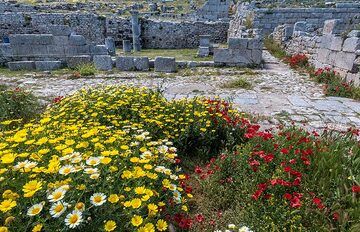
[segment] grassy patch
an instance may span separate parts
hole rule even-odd
[[[79,76],[77,75],[84,76],[91,76],[95,75],[96,71],[97,71],[94,65],[90,63],[85,64],[80,65],[75,69],[76,71],[74,74],[74,76]]]
[[[267,36],[264,40],[264,45],[267,50],[274,56],[279,59],[283,59],[283,58],[287,57],[287,55],[285,51],[283,50],[281,46],[272,39],[268,37]]]
[[[132,56],[146,56],[150,58],[148,59],[153,59],[158,56],[173,57],[175,57],[177,61],[209,61],[213,60],[213,57],[197,57],[197,49],[144,49],[139,52],[134,52],[127,54],[123,54],[122,50],[117,52],[121,54],[121,55]]]
[[[237,77],[236,79],[228,81],[228,82],[223,84],[222,87],[223,88],[235,88],[246,89],[248,90],[253,88],[252,83],[247,80],[246,78],[242,77]]]

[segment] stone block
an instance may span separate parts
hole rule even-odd
[[[10,44],[13,45],[48,45],[53,44],[54,40],[54,36],[50,34],[15,34],[9,36]]]
[[[48,55],[48,46],[44,45],[31,45],[32,51],[32,55],[37,56],[44,56]],[[30,53],[29,55],[31,56]]]
[[[263,49],[263,43],[261,39],[260,38],[256,38],[254,39],[250,39],[248,42],[248,49]]]
[[[110,55],[96,55],[93,57],[93,61],[96,69],[104,71],[108,71],[112,69],[113,65],[112,64],[112,60]]]
[[[134,61],[134,57],[128,56],[120,56],[116,58],[116,66],[119,70],[124,71],[132,71],[136,70],[135,64]]]
[[[294,32],[299,31],[306,32],[307,30],[307,22],[303,21],[298,21],[300,22],[296,22],[294,25],[294,29],[293,30]]]
[[[210,54],[210,48],[208,47],[199,47],[197,55],[199,57],[208,57]]]
[[[67,36],[54,36],[54,45],[57,46],[61,45],[65,46],[69,45],[69,37]]]
[[[332,38],[330,46],[330,49],[334,51],[340,51],[342,50],[343,38],[338,36],[336,36]]]
[[[127,53],[131,52],[132,48],[132,46],[130,40],[123,40],[123,50],[126,54]]]
[[[355,52],[360,49],[360,38],[356,37],[352,37],[348,38],[344,41],[343,48],[342,50],[346,52]]]
[[[358,37],[359,39],[360,35],[360,30],[353,30],[346,36],[351,37]]]
[[[341,52],[337,54],[334,65],[339,68],[340,68],[351,71],[355,71],[356,68],[354,64],[355,63],[356,55],[353,53],[351,53]]]
[[[217,64],[235,65],[238,66],[246,66],[251,65],[253,64],[251,50],[230,49],[220,49],[220,48],[214,50],[214,63]]]
[[[117,55],[116,54],[116,51],[115,42],[113,38],[111,37],[107,37],[105,40],[105,45],[107,49],[109,54],[113,56]]]
[[[234,38],[230,37],[228,40],[228,45],[229,49],[241,49],[246,50],[248,46],[248,43],[250,39],[246,38]]]
[[[147,57],[134,57],[134,61],[135,67],[137,71],[149,71],[150,67],[149,62],[149,58]]]
[[[65,55],[65,50],[64,46],[50,45],[48,47],[47,45],[48,54],[49,56],[56,57],[64,57]]]
[[[251,61],[253,65],[257,65],[261,64],[262,58],[262,50],[260,49],[256,49],[258,50],[251,50]]]
[[[203,47],[209,47],[210,45],[210,40],[211,36],[209,35],[200,35],[199,37],[200,41],[200,45],[198,46]]]
[[[70,35],[69,40],[69,44],[73,46],[77,46],[86,45],[86,40],[84,36],[80,35]]]
[[[91,45],[84,45],[82,46],[70,46],[70,48],[73,48],[76,53],[76,54],[81,55],[90,55]]]
[[[166,73],[176,72],[176,62],[174,57],[157,57],[156,56],[154,65],[155,69],[155,72],[168,72]]]
[[[2,44],[0,44],[0,57],[9,57],[13,55],[11,45],[7,43],[6,44],[4,43]]]
[[[330,50],[329,49],[325,49],[322,48],[318,49],[317,54],[317,60],[322,63],[326,63],[328,62],[329,54],[330,54]]]
[[[61,61],[35,61],[35,64],[36,70],[41,71],[49,71],[53,70],[60,69],[62,64],[61,65]]]
[[[108,51],[107,47],[104,45],[96,45],[91,48],[93,49],[90,49],[92,54],[95,55],[107,55],[109,54]]]
[[[330,49],[332,40],[335,36],[330,34],[324,34],[326,35],[322,35],[320,38],[319,48],[328,49]]]
[[[330,20],[326,20],[324,23],[323,32],[323,34],[340,34],[342,32],[344,24],[342,20],[338,19],[334,19]]]
[[[28,70],[35,70],[35,62],[33,61],[17,61],[15,62],[9,62],[7,63],[8,67],[11,71]]]
[[[46,33],[51,34],[54,36],[67,36],[67,38],[70,34],[71,36],[72,30],[69,26],[65,25],[60,25],[46,24],[48,25],[39,26],[39,30],[43,33]]]
[[[73,56],[67,57],[67,66],[70,68],[76,68],[77,66],[89,63],[91,63],[91,56],[89,55],[82,55],[80,56]]]

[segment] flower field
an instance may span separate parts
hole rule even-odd
[[[220,99],[189,99],[167,101],[161,94],[144,88],[104,86],[91,89],[84,89],[67,98],[58,97],[48,109],[37,119],[19,126],[8,119],[0,124],[8,126],[0,132],[0,231],[140,231],[144,232],[161,231],[315,231],[357,231],[360,227],[359,187],[360,177],[360,153],[359,144],[355,138],[359,131],[352,128],[348,133],[338,134],[329,131],[323,134],[311,133],[295,128],[279,128],[275,130],[261,131],[259,126],[250,122],[244,115],[232,108],[230,104]]]

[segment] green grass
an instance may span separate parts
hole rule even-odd
[[[272,39],[268,37],[266,39],[265,37],[264,44],[265,48],[274,56],[279,59],[282,59],[286,57],[287,55],[285,51],[283,50],[281,46]]]
[[[151,59],[153,59],[158,56],[171,57],[175,57],[177,61],[212,61],[213,57],[212,56],[208,57],[202,57],[204,58],[197,57],[197,49],[144,49],[139,52],[134,52],[127,54],[124,55],[129,56],[146,56],[150,58]],[[121,51],[123,50],[118,50],[119,55],[123,55],[125,54]]]
[[[0,67],[0,76],[11,77],[23,76],[23,75],[28,73],[32,71],[23,70],[15,71],[13,71],[10,70],[6,67]]]
[[[247,80],[246,78],[242,77],[237,77],[236,79],[228,81],[228,82],[225,83],[220,87],[225,88],[233,88],[248,89],[246,90],[252,89],[252,83]]]

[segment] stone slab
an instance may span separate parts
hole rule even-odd
[[[157,57],[156,56],[154,65],[155,69],[155,72],[165,72],[167,73],[176,72],[176,62],[174,57]]]
[[[84,64],[91,63],[91,56],[89,55],[82,55],[80,56],[75,56],[67,57],[67,66],[70,68],[75,68],[79,66]]]
[[[137,71],[149,71],[150,67],[149,62],[149,58],[147,57],[134,57],[134,64]]]
[[[110,55],[96,55],[93,57],[93,61],[96,69],[103,71],[107,71],[112,70],[113,66],[112,64],[112,60]]]
[[[17,61],[15,62],[8,62],[7,64],[8,68],[12,71],[27,70],[35,70],[35,62],[33,61]]]
[[[62,65],[61,61],[35,61],[35,64],[36,70],[41,71],[49,71],[53,70],[60,69]]]
[[[116,58],[116,68],[117,68],[122,71],[132,71],[136,70],[135,64],[134,61],[134,57],[128,56],[120,56]]]

